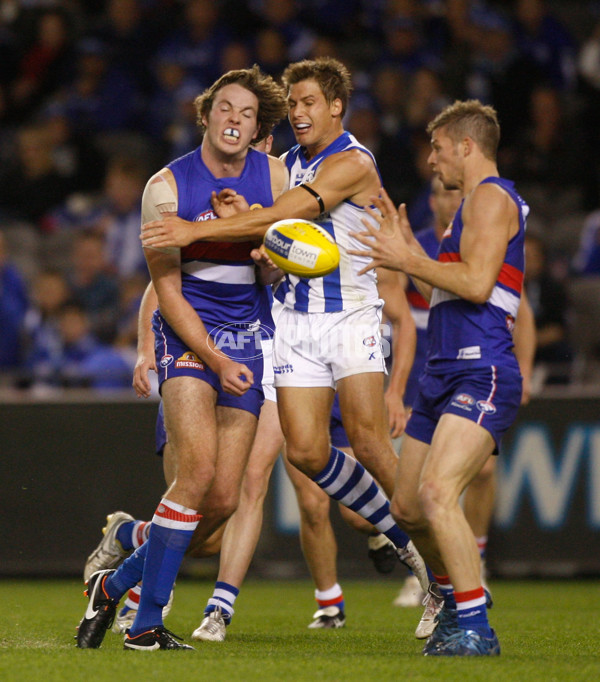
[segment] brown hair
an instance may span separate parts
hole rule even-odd
[[[323,57],[312,60],[305,60],[291,64],[286,68],[282,76],[282,82],[289,92],[290,86],[309,79],[315,80],[318,84],[329,105],[336,99],[340,99],[342,103],[341,118],[345,114],[353,87],[350,73],[346,67],[336,59],[328,57]]]
[[[493,107],[483,104],[478,100],[457,101],[443,109],[427,126],[427,132],[431,134],[438,129],[444,127],[447,135],[456,143],[466,136],[470,137],[479,147],[484,155],[488,158],[495,161],[500,137],[500,128],[496,111]]]
[[[203,117],[207,119],[217,92],[224,87],[231,84],[237,84],[253,93],[257,97],[259,104],[257,117],[258,127],[258,133],[255,142],[259,142],[270,134],[275,125],[287,115],[287,102],[283,88],[275,82],[272,77],[261,72],[256,63],[252,68],[228,71],[194,100],[197,114],[197,123],[204,133],[206,127],[202,121]]]

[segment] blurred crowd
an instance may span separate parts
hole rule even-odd
[[[129,387],[135,355],[137,307],[149,278],[138,238],[142,189],[148,177],[166,163],[199,145],[193,99],[225,71],[257,64],[276,78],[290,61],[325,55],[340,58],[353,73],[355,92],[344,124],[377,158],[385,185],[395,202],[406,202],[414,230],[430,226],[427,122],[453,99],[477,98],[496,107],[503,128],[499,157],[501,174],[512,179],[530,206],[526,285],[538,325],[537,369],[540,385],[600,383],[600,125],[600,3],[587,1],[487,0],[0,0],[0,384],[27,388],[77,386],[104,388]],[[295,143],[287,121],[276,128],[273,154],[281,153]]]

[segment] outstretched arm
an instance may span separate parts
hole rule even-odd
[[[321,165],[309,187],[321,198],[322,205],[316,197],[300,185],[282,194],[271,207],[262,208],[216,221],[190,222],[173,216],[149,222],[142,226],[141,238],[144,247],[155,247],[184,246],[198,240],[250,241],[255,238],[262,238],[270,225],[279,220],[287,218],[315,219],[322,213],[331,209],[347,198],[354,196],[369,186],[372,192],[376,191],[378,182],[373,186],[373,180],[376,175],[373,163],[368,155],[356,150],[330,156]]]
[[[400,227],[400,218],[387,194],[372,200],[381,213],[370,212],[380,226],[379,230],[365,223],[367,231],[355,236],[367,249],[352,253],[372,258],[372,262],[362,272],[374,267],[383,267],[402,271],[434,287],[445,290],[473,303],[484,303],[489,297],[497,279],[504,259],[508,242],[518,227],[516,206],[504,191],[490,183],[478,186],[464,203],[462,216],[464,226],[461,238],[459,260],[454,262],[437,262],[412,247]]]

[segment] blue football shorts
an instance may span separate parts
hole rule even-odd
[[[490,433],[498,449],[503,436],[514,421],[521,401],[522,385],[522,378],[517,368],[504,365],[472,368],[444,373],[434,374],[425,369],[419,379],[419,390],[406,429],[408,435],[426,443],[431,443],[434,431],[439,420],[443,414],[450,413],[463,417],[480,425]]]
[[[262,353],[251,353],[244,343],[231,343],[227,350],[228,356],[244,364],[253,372],[254,384],[241,396],[235,396],[224,391],[220,383],[218,375],[205,364],[175,333],[163,317],[156,311],[153,318],[153,330],[155,334],[155,355],[160,389],[163,382],[171,378],[182,376],[190,376],[210,384],[217,393],[217,405],[236,408],[251,412],[258,418],[264,399],[264,395],[262,387],[263,361]]]

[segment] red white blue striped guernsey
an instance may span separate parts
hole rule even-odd
[[[428,325],[428,344],[427,369],[434,373],[446,371],[450,366],[466,368],[515,363],[512,333],[520,301],[524,274],[524,238],[529,207],[515,190],[513,182],[499,177],[489,177],[481,182],[498,184],[517,204],[519,216],[519,230],[509,242],[502,267],[490,297],[484,304],[473,303],[441,289],[433,288]],[[443,236],[438,254],[438,262],[460,262],[460,243],[463,227],[461,203],[450,228]]]
[[[265,289],[256,281],[254,260],[249,256],[257,240],[245,242],[196,242],[181,249],[182,292],[187,301],[194,307],[209,332],[228,323],[245,323],[250,325],[260,322],[264,329],[273,327],[268,297]],[[236,177],[216,178],[202,160],[201,146],[188,154],[168,164],[176,180],[178,192],[178,216],[188,221],[200,221],[217,218],[211,205],[211,192],[229,188],[244,196],[250,205],[257,207],[271,206],[273,202],[268,155],[250,148],[241,174]]]

